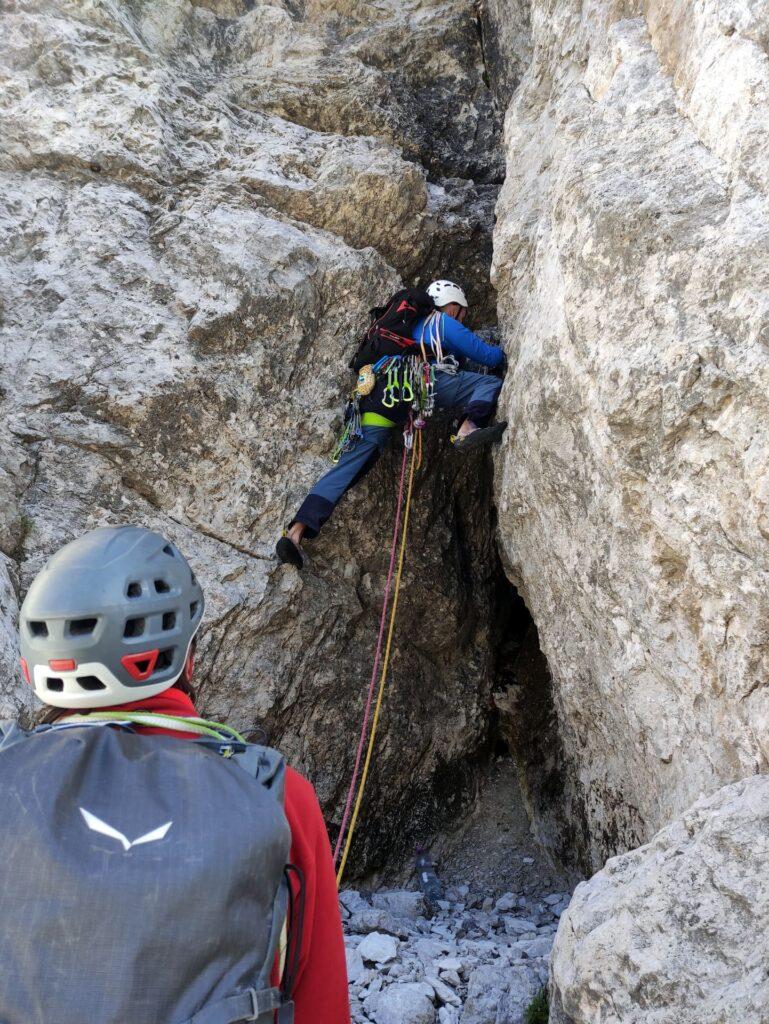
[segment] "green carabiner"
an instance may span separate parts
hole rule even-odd
[[[387,368],[387,383],[384,390],[382,401],[382,405],[387,408],[391,408],[401,399],[396,396],[396,391],[400,393],[400,386],[398,381],[397,366],[393,363]]]

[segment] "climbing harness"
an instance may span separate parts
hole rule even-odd
[[[376,648],[354,768],[348,792],[343,816],[334,852],[334,863],[337,868],[337,886],[341,884],[359,814],[369,770],[380,716],[389,664],[404,561],[415,469],[420,468],[422,463],[422,434],[416,422],[411,417],[404,432],[404,445],[388,573],[385,587]],[[382,658],[382,645],[397,551],[397,568],[385,648]],[[367,747],[366,739],[378,672],[379,684]],[[403,498],[407,461],[409,465],[408,482],[404,506]],[[366,751],[362,772],[358,781],[364,747]],[[403,522],[401,533],[401,517]]]
[[[388,411],[405,402],[415,417],[414,426],[420,430],[434,411],[435,404],[434,391],[435,373],[443,367],[429,363],[423,350],[423,355],[385,356],[373,364],[362,367],[358,374],[356,385],[349,397],[345,410],[343,431],[333,450],[331,460],[336,464],[343,453],[350,451],[363,436],[363,426],[372,424],[370,420],[366,424],[363,420],[377,414],[368,413],[361,414],[360,400],[372,392],[379,377],[385,381],[381,404]],[[384,425],[391,426],[393,422],[388,420]]]

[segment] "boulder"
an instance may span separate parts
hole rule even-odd
[[[186,553],[205,588],[208,606],[198,649],[200,712],[249,732],[258,727],[313,781],[330,823],[339,823],[362,713],[361,685],[370,669],[387,566],[398,453],[387,454],[314,544],[304,574],[276,563],[274,543],[311,484],[327,468],[351,382],[347,364],[371,309],[402,283],[450,272],[466,281],[481,325],[495,316],[488,276],[492,211],[500,172],[499,116],[484,80],[483,54],[471,3],[395,2],[386,16],[370,5],[253,3],[236,0],[170,0],[163,4],[25,0],[4,11],[0,47],[3,203],[0,212],[0,345],[3,367],[0,401],[0,714],[13,715],[34,705],[19,672],[14,634],[19,601],[46,556],[92,526],[136,522],[165,532]],[[399,682],[391,690],[350,872],[374,866],[395,868],[413,852],[413,828],[435,832],[447,800],[459,812],[473,803],[474,756],[489,729],[495,558],[488,472],[461,465],[441,470],[447,424],[434,423],[417,491],[402,607],[403,621],[419,621],[424,653],[399,629],[393,647]]]
[[[765,866],[769,861],[769,776],[756,776],[726,787],[700,801],[641,848],[608,861],[604,869],[578,887],[558,929],[551,967],[551,1024],[703,1024],[764,1022],[769,1004],[769,882]]]

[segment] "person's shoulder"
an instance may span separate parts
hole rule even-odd
[[[290,802],[295,806],[315,809],[319,807],[318,799],[314,788],[311,782],[290,766],[286,766],[285,782],[286,786],[286,803]]]
[[[444,332],[451,333],[461,333],[468,330],[460,321],[444,312],[439,313],[440,318],[440,322]]]

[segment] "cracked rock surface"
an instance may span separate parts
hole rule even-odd
[[[495,316],[488,280],[491,217],[502,170],[495,99],[486,82],[476,12],[468,0],[366,4],[171,0],[161,5],[139,0],[20,0],[3,13],[1,67],[0,379],[0,653],[3,713],[12,715],[32,705],[17,673],[14,631],[19,599],[48,554],[89,527],[135,521],[168,533],[189,557],[207,590],[208,610],[201,644],[200,703],[202,712],[248,729],[258,725],[316,785],[332,826],[350,773],[384,582],[397,479],[397,451],[384,458],[314,546],[303,576],[273,561],[274,542],[308,488],[324,468],[340,426],[349,360],[369,310],[405,280],[425,282],[439,272],[468,282],[479,327]],[[428,840],[448,813],[457,814],[472,797],[476,759],[488,740],[492,662],[490,581],[497,573],[487,462],[453,462],[445,451],[450,423],[434,424],[417,493],[401,613],[407,628],[397,636],[386,723],[365,811],[372,819],[353,855],[358,867],[395,864],[412,839]]]
[[[766,5],[738,0],[591,3],[534,0],[531,7],[532,59],[506,115],[507,175],[497,210],[493,275],[510,366],[501,402],[511,423],[496,463],[495,494],[506,567],[532,613],[552,673],[563,795],[554,801],[552,786],[529,784],[529,801],[543,839],[558,853],[595,871],[608,856],[644,842],[703,793],[769,768],[769,403],[768,15]]]

